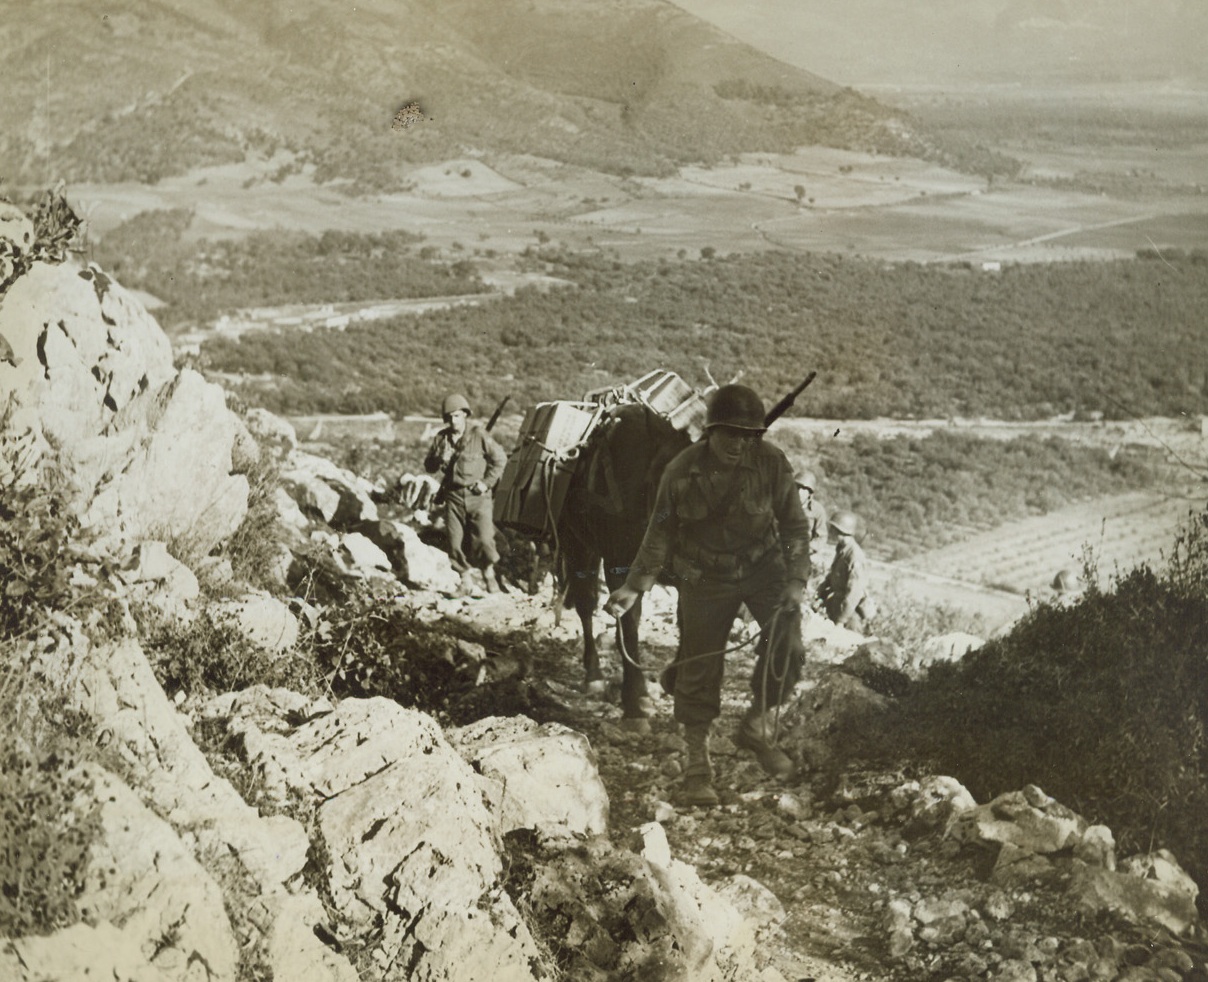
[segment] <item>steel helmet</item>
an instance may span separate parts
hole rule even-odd
[[[829,520],[829,525],[837,531],[842,534],[855,536],[858,528],[859,521],[858,517],[855,513],[848,511],[839,511]]]
[[[764,405],[759,396],[750,388],[739,384],[729,384],[720,387],[713,394],[708,406],[705,429],[707,430],[715,426],[725,426],[762,433],[766,430]]]
[[[1071,569],[1067,568],[1059,571],[1055,576],[1051,585],[1054,590],[1061,592],[1071,592],[1077,590],[1080,585],[1080,580],[1076,572]]]
[[[812,492],[816,490],[817,484],[815,473],[808,469],[803,467],[796,470],[794,474],[794,480],[797,485]]]
[[[463,395],[457,394],[450,394],[443,399],[442,408],[442,416],[448,418],[453,412],[460,411],[464,411],[468,414],[472,413],[469,402]]]

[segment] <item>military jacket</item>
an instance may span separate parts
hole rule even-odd
[[[446,426],[438,432],[431,445],[425,460],[425,468],[430,474],[441,470],[445,476],[443,486],[445,490],[462,490],[480,481],[490,487],[494,486],[501,476],[506,462],[506,453],[479,421],[468,422],[460,440],[455,440],[450,429]]]
[[[810,541],[814,545],[824,545],[828,539],[827,524],[827,512],[813,494],[798,493],[804,501],[803,508],[807,524]]]
[[[702,579],[735,580],[778,549],[785,560],[789,578],[806,582],[810,569],[808,529],[789,462],[781,450],[763,440],[749,445],[729,476],[715,477],[707,441],[703,440],[683,450],[666,467],[658,489],[654,509],[641,546],[627,578],[630,587],[647,590],[665,572],[683,584]]]
[[[838,537],[834,559],[827,575],[818,591],[824,600],[828,616],[836,624],[845,625],[868,594],[869,583],[867,560],[861,546],[850,536],[842,535]]]

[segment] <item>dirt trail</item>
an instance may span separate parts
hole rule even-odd
[[[670,804],[681,770],[684,744],[667,698],[655,681],[659,669],[674,655],[674,595],[658,587],[650,596],[643,625],[644,663],[656,706],[649,733],[636,733],[620,724],[620,671],[615,649],[603,652],[610,683],[602,697],[583,692],[578,622],[573,616],[556,619],[547,599],[517,593],[438,602],[441,613],[485,635],[523,628],[533,641],[520,643],[534,655],[529,680],[545,719],[562,722],[589,736],[610,801],[610,835],[626,842],[638,826],[656,820],[664,826],[674,857],[693,866],[705,882],[728,895],[740,888],[750,897],[761,950],[784,978],[796,982],[931,982],[967,978],[1087,978],[1091,976],[1049,974],[1059,959],[1080,951],[1118,952],[1139,939],[1138,930],[1094,921],[1075,912],[1059,894],[997,886],[987,881],[984,857],[945,838],[940,827],[918,828],[889,805],[889,793],[912,775],[800,767],[783,783],[767,777],[749,754],[736,748],[729,736],[747,704],[754,659],[749,645],[728,654],[721,720],[715,723],[712,750],[720,807],[679,809]],[[969,928],[951,937],[922,930],[904,947],[891,948],[891,904],[928,908],[965,910]],[[779,721],[786,733],[814,710],[811,694],[835,669],[815,650],[797,695]],[[595,626],[608,650],[608,625],[602,617]],[[1043,974],[1014,974],[1032,960]],[[1145,958],[1161,947],[1146,937]],[[1116,971],[1095,978],[1116,979]]]

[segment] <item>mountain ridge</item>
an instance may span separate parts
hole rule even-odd
[[[0,34],[0,53],[12,67],[11,98],[0,112],[0,178],[10,183],[154,181],[206,165],[287,149],[317,166],[318,180],[343,180],[358,190],[379,191],[402,187],[409,166],[462,156],[468,151],[532,154],[612,173],[667,174],[683,163],[712,163],[743,151],[787,151],[810,143],[960,162],[963,154],[929,136],[900,112],[755,50],[664,0],[543,0],[504,10],[483,0],[372,2],[338,12],[318,3],[240,5],[214,0],[196,5],[167,0],[91,5],[69,0],[50,11],[32,7],[24,21]],[[417,102],[427,118],[401,135],[390,126],[395,111],[409,102]],[[986,171],[984,158],[970,167]]]

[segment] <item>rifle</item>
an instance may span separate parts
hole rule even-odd
[[[505,406],[510,400],[510,395],[505,395],[496,407],[485,426],[486,431],[490,432],[497,422]]]
[[[779,401],[766,415],[764,421],[765,428],[770,426],[793,405],[796,399],[813,380],[816,376],[816,371],[811,371],[801,383]]]

